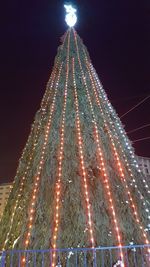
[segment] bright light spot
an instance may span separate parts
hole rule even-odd
[[[64,6],[66,10],[66,14],[67,12],[65,19],[66,22],[69,27],[72,27],[76,24],[77,20],[76,12],[77,10],[70,5],[64,5]]]

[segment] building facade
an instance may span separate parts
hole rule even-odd
[[[139,166],[144,175],[150,178],[150,158],[138,156],[138,160]]]
[[[0,221],[2,216],[2,215],[6,205],[7,201],[9,197],[10,192],[12,188],[12,183],[2,183],[4,184],[0,184]]]

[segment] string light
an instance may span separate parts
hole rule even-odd
[[[86,82],[79,55],[79,51],[77,43],[76,33],[74,32],[75,42],[76,44],[79,64],[81,69],[82,77],[89,102],[93,120],[95,139],[97,146],[98,156],[104,180],[104,184],[109,204],[110,202],[110,208],[117,236],[118,243],[121,253],[121,258],[124,262],[122,250],[122,243],[115,210],[108,175],[106,169],[106,164],[101,147],[101,143],[92,103]],[[62,176],[62,168],[64,144],[65,118],[66,114],[67,94],[69,67],[69,47],[70,35],[68,38],[67,67],[64,98],[64,103],[62,115],[60,146],[58,160],[58,176],[56,184],[56,196],[55,217],[55,226],[52,241],[53,248],[56,249],[57,240],[60,215],[61,180]],[[54,111],[57,90],[59,83],[60,74],[62,69],[62,63],[61,65],[56,88],[53,99],[50,112],[50,117],[48,121],[45,133],[44,142],[42,149],[42,153],[38,168],[37,176],[35,177],[32,192],[32,197],[29,210],[29,214],[25,244],[25,248],[27,248],[29,244],[35,215],[35,208],[40,182],[40,177],[44,162],[45,153],[48,141],[52,118]],[[90,241],[94,249],[93,226],[91,208],[88,189],[87,178],[83,153],[83,143],[80,124],[79,108],[77,91],[75,78],[74,61],[73,57],[72,64],[73,73],[74,93],[75,97],[76,119],[77,134],[78,138],[78,143],[80,162],[84,184],[84,190],[87,209],[87,213],[90,236]],[[95,94],[97,103],[101,110],[107,132],[111,142],[114,156],[115,157],[120,176],[124,184],[130,202],[130,206],[133,210],[133,213],[137,223],[142,231],[146,244],[149,244],[146,233],[140,221],[138,213],[131,194],[130,189],[125,178],[124,170],[114,140],[109,127],[106,122],[104,113],[101,107],[93,79],[90,72],[89,64],[86,57],[89,75]],[[13,221],[19,200],[22,194],[23,188],[27,173],[32,161],[40,129],[39,127],[36,133],[32,152],[30,156],[29,161],[25,170],[24,175],[21,180],[18,196],[16,200],[12,215],[11,224]],[[57,64],[52,73],[52,79],[49,80],[45,94],[42,101],[41,107],[44,111],[48,104],[50,97],[49,86],[51,90],[54,84],[50,82],[55,79],[58,66]],[[132,148],[119,122],[118,125],[119,132],[123,136],[126,147],[129,152],[135,167],[140,173],[139,167],[133,153]],[[34,124],[31,133],[21,159],[23,159],[31,140],[34,128]],[[102,98],[107,104],[112,113],[112,108],[105,94]],[[4,248],[8,241],[11,230],[10,228],[4,243]],[[54,251],[53,256],[53,260],[52,267],[56,266],[55,265],[56,254]],[[126,159],[125,161],[131,176],[133,178],[132,172]],[[126,156],[124,150],[122,150],[124,159]],[[22,263],[25,264],[25,257],[22,258]],[[100,86],[102,93],[105,93]],[[112,124],[111,119],[108,123]],[[143,179],[144,184],[147,182]],[[144,185],[146,189],[148,185]],[[118,136],[117,132],[114,133]],[[115,129],[113,125],[111,126]],[[135,183],[134,178],[133,182]],[[109,116],[108,112],[106,112]]]
[[[9,238],[13,224],[14,219],[18,205],[23,193],[23,189],[26,179],[27,175],[33,160],[34,154],[40,131],[41,128],[40,127],[36,127],[36,131],[34,139],[33,146],[31,149],[31,153],[29,159],[27,163],[26,168],[20,182],[20,186],[18,190],[18,194],[16,199],[15,200],[14,207],[12,207],[12,211],[10,223],[9,229],[6,236],[2,250],[5,250],[5,248],[9,240]],[[48,92],[49,90],[49,95],[52,90],[55,78],[56,72],[56,66],[54,69],[47,85],[47,93],[46,91],[47,97],[47,101],[44,101],[43,99],[43,103],[41,105],[41,111],[44,107],[46,110],[46,107],[48,103]],[[30,142],[33,137],[34,130],[35,126],[35,120],[34,122],[28,140],[27,144],[29,144],[30,144]],[[39,120],[39,125],[41,125],[42,121],[44,118],[44,114],[42,113],[40,121]],[[26,146],[22,155],[21,160],[23,160],[25,153],[27,149],[27,145]],[[58,62],[58,60],[56,63],[57,66]]]
[[[42,100],[41,105],[41,111],[43,111],[44,108],[45,110],[48,104],[48,102],[49,96],[52,90],[53,86],[56,73],[57,66],[58,64],[58,60],[56,63],[56,67],[55,65],[54,68],[52,72],[51,76],[48,82],[46,87],[46,91]],[[24,160],[24,158],[25,154],[28,149],[28,147],[30,144],[31,138],[32,140],[32,136],[34,133],[34,129],[36,126],[36,120],[35,120],[32,126],[30,135],[29,136],[28,140],[24,149],[20,160]],[[41,122],[43,118],[43,112],[42,112],[42,116],[41,120],[39,124],[41,124]],[[36,146],[36,142],[34,142],[34,146]],[[40,130],[39,127],[38,130]],[[50,85],[50,89],[49,87]]]
[[[51,80],[55,81],[54,80],[55,76],[56,78],[56,73],[59,68],[60,60],[60,55],[58,55],[56,62],[56,64],[55,64],[53,69],[49,80],[46,87],[46,90],[41,103],[41,108],[44,108],[44,110],[47,106],[51,95],[51,91],[52,85],[49,84],[51,84]],[[66,39],[66,38],[68,31],[67,29],[67,31],[62,45],[62,49],[63,49]]]
[[[49,101],[52,90],[51,90],[53,86],[53,81],[52,83],[50,82],[55,80],[53,79],[55,79],[58,66],[58,61],[57,61],[55,66],[54,67],[50,78],[47,84],[45,93],[42,100],[41,105],[41,109],[44,110],[46,109],[48,102]]]
[[[139,189],[135,179],[134,180],[134,176],[129,164],[129,163],[123,149],[121,144],[118,138],[117,141],[117,142],[121,151],[122,151],[123,159],[124,157],[125,166],[127,169],[129,173],[129,176],[133,183],[133,185],[135,188],[140,197],[140,199],[145,207],[146,205],[147,207],[147,204],[141,196],[142,195]],[[112,125],[113,132],[116,134],[115,127]],[[147,186],[145,179],[143,179],[143,181]],[[148,212],[150,212],[149,209]],[[148,192],[149,194],[149,191]]]
[[[133,165],[140,174],[141,172],[139,165],[135,157],[133,149],[129,142],[129,141],[124,130],[121,126],[121,123],[119,119],[116,115],[114,110],[112,108],[110,102],[107,100],[105,104],[110,111],[113,115],[113,116],[117,122],[116,125],[117,125],[120,136],[123,140],[125,145],[123,146],[122,144],[122,150],[124,151],[126,146],[130,153],[129,155],[131,159],[131,161],[130,165],[131,165],[133,169]],[[100,95],[98,96],[103,99],[104,99],[103,93],[107,98],[107,97],[105,91],[103,90],[95,71],[91,63],[89,63],[90,68],[92,73],[94,77],[95,82],[97,83]],[[148,184],[147,184],[145,179],[142,179],[143,184],[147,193],[150,194],[150,189]],[[111,119],[110,114],[107,114],[108,117],[109,115],[110,121]],[[113,127],[113,122],[111,120],[111,126]],[[119,135],[116,132],[117,136]],[[118,137],[117,140],[118,142]],[[129,162],[128,163],[129,165]]]
[[[108,114],[108,120],[111,126],[114,133],[114,136],[117,136],[117,142],[119,145],[123,154],[123,158],[124,156],[126,166],[130,174],[130,178],[133,179],[133,174],[126,156],[124,150],[124,146],[122,145],[121,144],[118,137],[118,133],[117,133],[110,116],[110,114]],[[136,161],[135,156],[132,150],[130,150],[130,156],[132,159],[132,163],[136,168],[138,172],[141,172],[137,163],[137,159]],[[129,146],[129,141],[128,143],[127,138],[124,133],[123,136],[121,132],[122,127],[121,127],[119,122],[117,122],[116,125],[117,125],[119,130],[121,134],[121,138],[122,136],[125,142],[126,146]],[[147,184],[145,179],[141,179],[144,185],[145,189],[148,194],[150,194],[150,192],[148,184]],[[93,75],[95,81],[98,85],[98,78],[96,81],[95,75],[96,75],[94,71],[93,73],[93,66],[91,69],[91,65],[92,64],[88,63],[90,69]],[[137,188],[137,185],[134,179],[134,187]],[[139,188],[138,191],[139,196],[140,194],[140,200],[141,198],[141,194]],[[144,206],[146,204],[147,206],[147,203],[144,202]],[[110,105],[110,103],[107,104]],[[101,91],[101,86],[100,89]],[[102,98],[102,95],[101,96]],[[143,199],[142,200],[143,202]]]
[[[105,105],[110,112],[113,116],[115,119],[117,123],[115,124],[119,127],[118,128],[120,135],[129,151],[131,159],[132,159],[132,163],[140,174],[141,171],[138,164],[137,160],[135,158],[133,149],[127,136],[124,129],[122,128],[120,119],[119,119],[111,105],[111,104],[108,99],[106,94],[101,85],[95,70],[94,69],[91,63],[89,63],[92,74],[93,72],[94,78],[98,86],[98,90],[100,94],[99,97],[104,100],[105,104]],[[110,115],[106,110],[107,115],[109,115],[110,117]]]
[[[125,177],[123,170],[122,164],[121,164],[117,150],[112,136],[108,128],[107,128],[109,136],[111,141],[112,147],[114,153],[115,159],[116,157],[117,164],[121,179],[123,182],[125,186],[126,192],[131,206],[130,206],[133,211],[134,216],[136,221],[139,226],[139,229],[142,230],[142,233],[146,244],[149,244],[149,241],[147,235],[144,230],[144,228],[140,222],[139,216],[137,210],[136,206],[134,202],[130,191],[127,183]]]
[[[61,189],[62,171],[62,166],[64,145],[65,124],[66,108],[67,100],[68,88],[68,84],[69,66],[69,56],[70,38],[70,30],[69,33],[68,38],[67,57],[67,62],[66,67],[67,65],[66,76],[65,86],[64,95],[64,101],[62,115],[61,129],[60,132],[61,132],[60,139],[60,149],[58,155],[58,175],[56,181],[56,186],[55,193],[56,191],[55,198],[56,200],[54,220],[54,231],[52,237],[52,245],[53,249],[56,249],[56,245],[58,232],[60,218],[60,207]],[[55,250],[52,254],[52,267],[54,267],[57,265],[55,264],[56,258],[56,254]]]
[[[92,246],[93,249],[94,247],[94,243],[93,228],[92,224],[93,225],[91,212],[89,196],[87,180],[87,175],[85,167],[83,152],[83,144],[81,131],[80,126],[80,124],[79,109],[77,92],[76,85],[75,77],[74,62],[74,57],[72,60],[73,78],[74,90],[75,100],[76,118],[77,135],[78,139],[78,143],[79,155],[81,167],[83,179],[84,185],[84,191],[86,203],[87,209],[88,226],[90,237],[90,242]]]
[[[68,29],[65,34],[64,40],[62,46],[61,45],[61,50],[63,50],[65,43],[65,42],[67,38],[69,29]]]
[[[42,148],[40,160],[37,172],[37,176],[36,174],[33,184],[33,187],[31,197],[31,202],[29,208],[29,215],[27,225],[27,229],[24,244],[26,250],[28,246],[30,241],[31,232],[32,230],[35,213],[35,207],[38,194],[38,190],[40,182],[40,177],[43,165],[44,165],[44,159],[49,136],[52,119],[55,107],[56,97],[58,89],[59,82],[62,68],[62,63],[59,71],[58,78],[54,93],[53,98],[52,104],[51,106],[49,118],[47,124],[45,131],[44,142]],[[22,264],[26,263],[25,262],[25,258],[23,256],[22,260]]]
[[[93,119],[93,121],[95,132],[95,137],[98,149],[98,156],[100,160],[100,167],[103,166],[102,171],[103,171],[104,181],[104,185],[108,199],[109,204],[113,219],[114,225],[115,223],[115,228],[117,235],[118,245],[120,248],[120,255],[123,262],[123,267],[124,265],[124,258],[122,248],[122,244],[120,232],[116,216],[116,214],[114,206],[110,188],[109,179],[107,174],[102,151],[100,145],[99,137],[98,133],[98,129],[96,121],[92,103],[91,99],[87,85],[86,80],[81,63],[77,41],[76,34],[74,30],[74,37],[77,51],[77,55],[82,77],[85,87],[89,103]]]
[[[131,195],[131,193],[128,186],[123,172],[123,168],[120,160],[119,157],[114,141],[112,136],[108,127],[105,118],[104,121],[104,126],[106,127],[107,131],[108,134],[112,145],[112,148],[114,153],[115,159],[116,157],[117,164],[121,179],[122,179],[125,185],[126,190],[127,194],[128,197],[131,204],[131,208],[133,209],[133,213],[135,217],[136,221],[139,226],[139,229],[142,230],[143,237],[145,241],[146,244],[149,244],[149,241],[146,234],[144,230],[144,228],[140,222],[140,220],[138,214],[137,209],[133,201],[133,199]],[[103,116],[104,119],[105,117],[99,101],[96,89],[93,81],[91,80],[93,91],[94,89],[95,98],[96,96],[96,101],[98,105]],[[87,67],[89,71],[89,69],[88,60],[87,62]],[[90,71],[89,74],[91,77],[90,73]],[[150,252],[149,249],[148,252]]]
[[[129,190],[127,190],[128,194],[128,196],[130,199],[131,206],[133,210],[133,213],[136,219],[137,223],[139,223],[139,217],[137,215],[137,211],[133,202],[133,199],[132,198]],[[131,169],[130,170],[129,165],[127,159],[123,150],[122,150],[124,158],[125,158],[125,164],[130,174],[130,177],[133,178],[133,175]],[[143,226],[140,223],[139,227],[141,231],[142,229],[144,240],[145,238],[145,243],[147,244],[149,242],[146,234],[145,233]],[[141,199],[141,194],[139,190],[138,191],[139,196],[140,194],[140,199],[142,202],[145,208],[146,206],[147,206],[147,204],[143,199],[142,197]],[[138,188],[136,183],[135,180],[136,179],[133,179],[134,185],[136,189]],[[146,212],[149,213],[149,209],[146,208],[145,209]],[[113,128],[114,129],[116,128],[110,123]],[[120,143],[118,138],[117,137],[117,142]],[[148,216],[148,219],[150,219],[150,216]],[[114,136],[116,133],[117,132],[114,132]],[[133,154],[132,157],[134,158]],[[97,103],[99,101],[98,99]],[[99,105],[101,104],[99,103],[98,103]],[[126,188],[128,188],[127,185]],[[101,111],[102,113],[102,108]],[[102,114],[104,115],[103,112]],[[110,122],[110,120],[108,121]],[[148,252],[150,252],[149,250]]]

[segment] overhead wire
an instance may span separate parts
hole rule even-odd
[[[140,105],[144,102],[149,98],[150,98],[150,95],[149,95],[146,97],[141,101],[130,109],[125,113],[124,114],[119,117],[122,118],[130,112]]]
[[[136,131],[147,127],[150,126],[150,122],[149,124],[144,124],[144,125],[134,129],[127,132],[127,134],[132,133]]]
[[[132,140],[133,143],[144,140],[146,140],[150,139],[150,135],[149,137],[142,138],[134,140]]]

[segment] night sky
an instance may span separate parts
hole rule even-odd
[[[38,109],[45,90],[46,83],[50,75],[54,60],[61,37],[67,29],[64,17],[65,12],[63,6],[64,1],[40,0],[20,1],[14,0],[1,2],[1,26],[0,57],[0,127],[0,176],[1,182],[5,182],[13,180],[21,153],[25,145],[35,113]],[[123,114],[145,97],[150,94],[150,1],[113,0],[84,0],[82,1],[71,1],[78,6],[78,22],[76,26],[77,31],[87,47],[93,64],[106,91],[111,101],[119,116]],[[126,131],[134,129],[150,122],[150,98],[145,103],[124,117],[122,121],[125,126]],[[150,140],[149,140],[134,143],[135,151],[138,155],[150,157]],[[130,139],[133,140],[150,136],[150,127],[149,127],[129,135]]]

